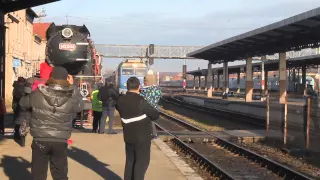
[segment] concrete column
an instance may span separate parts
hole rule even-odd
[[[297,84],[301,84],[300,81],[300,67],[298,67],[298,73]]]
[[[212,92],[216,91],[215,90],[215,73],[213,71],[212,78]]]
[[[302,65],[302,83],[304,89],[306,86],[306,65]]]
[[[264,101],[265,100],[264,96],[265,98],[265,74],[264,65],[264,61],[262,61],[261,66],[261,93],[262,97],[261,100]]]
[[[293,88],[293,92],[296,92],[296,70],[294,67],[293,72],[292,78]]]
[[[288,76],[287,81],[289,82],[286,83],[286,87],[287,91],[291,91],[291,86],[290,88],[291,80],[291,68],[288,68]]]
[[[199,88],[197,89],[201,90],[201,74],[199,77]]]
[[[287,75],[286,66],[286,53],[279,53],[279,90],[280,94],[279,99],[279,103],[283,104],[285,103],[285,99],[287,94],[286,85],[286,79]]]
[[[245,91],[246,95],[245,100],[246,102],[250,102],[252,101],[253,89],[253,81],[252,64],[252,57],[248,57],[246,61],[246,84]]]
[[[194,74],[193,85],[193,90],[197,89],[196,88],[196,76]]]
[[[213,81],[212,70],[212,65],[210,62],[208,65],[208,72],[206,80],[207,80],[206,84],[207,92],[207,97],[212,97],[212,85]]]
[[[265,73],[265,96],[268,95],[269,86],[268,83],[269,76],[268,75],[268,71],[265,71],[264,75]]]
[[[228,66],[228,62],[224,62],[223,65],[223,89],[225,93],[228,93],[229,91],[229,79]]]
[[[237,93],[240,93],[240,79],[241,81],[240,77],[240,72],[241,74],[240,69],[239,67],[239,71],[237,73]]]
[[[208,75],[206,76],[205,77],[205,90],[207,90],[207,79]]]
[[[220,76],[218,72],[217,77],[217,88],[219,91],[220,87]]]

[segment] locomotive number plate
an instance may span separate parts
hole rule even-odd
[[[60,51],[61,50],[74,51],[76,48],[76,44],[64,43],[60,43],[59,46]]]

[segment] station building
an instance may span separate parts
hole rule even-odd
[[[31,8],[21,10],[12,12],[5,14],[4,23],[5,23],[6,31],[5,55],[6,59],[5,70],[6,74],[5,78],[6,90],[5,97],[7,106],[11,104],[12,97],[13,83],[19,77],[29,78],[36,74],[40,69],[40,65],[45,59],[46,35],[46,31],[51,23],[34,23],[34,21],[38,16]]]

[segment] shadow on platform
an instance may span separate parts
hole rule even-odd
[[[4,170],[5,175],[8,177],[8,180],[30,180],[32,179],[31,174],[28,170],[28,168],[31,168],[31,163],[25,159],[21,157],[16,157],[4,155],[2,159],[1,160],[0,165]]]
[[[68,157],[76,161],[86,167],[90,169],[99,175],[104,179],[120,180],[123,179],[106,167],[110,165],[104,163],[100,161],[95,157],[86,151],[83,150],[75,147],[70,147],[72,148],[68,149]]]

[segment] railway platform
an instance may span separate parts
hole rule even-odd
[[[115,135],[99,134],[90,133],[89,129],[74,130],[71,138],[73,142],[68,149],[69,175],[69,179],[80,180],[99,180],[106,179],[119,180],[123,179],[123,176],[125,164],[125,147],[121,128],[117,127],[118,134]],[[28,135],[26,147],[22,149],[11,137],[12,128],[6,128],[7,133],[6,137],[0,137],[0,180],[27,180],[31,179],[31,148],[30,146],[32,139],[30,135]],[[153,141],[151,148],[151,159],[149,168],[146,175],[146,179],[158,180],[167,179],[183,180],[188,179],[200,180],[191,169],[181,162],[175,154],[158,141]],[[51,176],[49,171],[48,179],[51,180]]]
[[[266,102],[262,102],[259,100],[254,100],[251,102],[245,102],[243,99],[235,98],[222,99],[221,97],[207,97],[203,95],[194,94],[178,95],[181,100],[198,105],[207,107],[211,108],[215,108],[227,111],[231,111],[258,117],[262,119],[266,119],[267,106]],[[288,118],[289,122],[301,127],[303,126],[304,114],[304,107],[306,103],[306,100],[299,98],[288,98]],[[270,100],[269,109],[270,107],[270,120],[275,120],[279,123],[283,117],[283,104]],[[311,125],[312,128],[317,128],[314,126],[318,126],[318,122],[320,119],[320,113],[318,113],[320,103],[319,99],[311,102],[311,116],[314,121]]]

